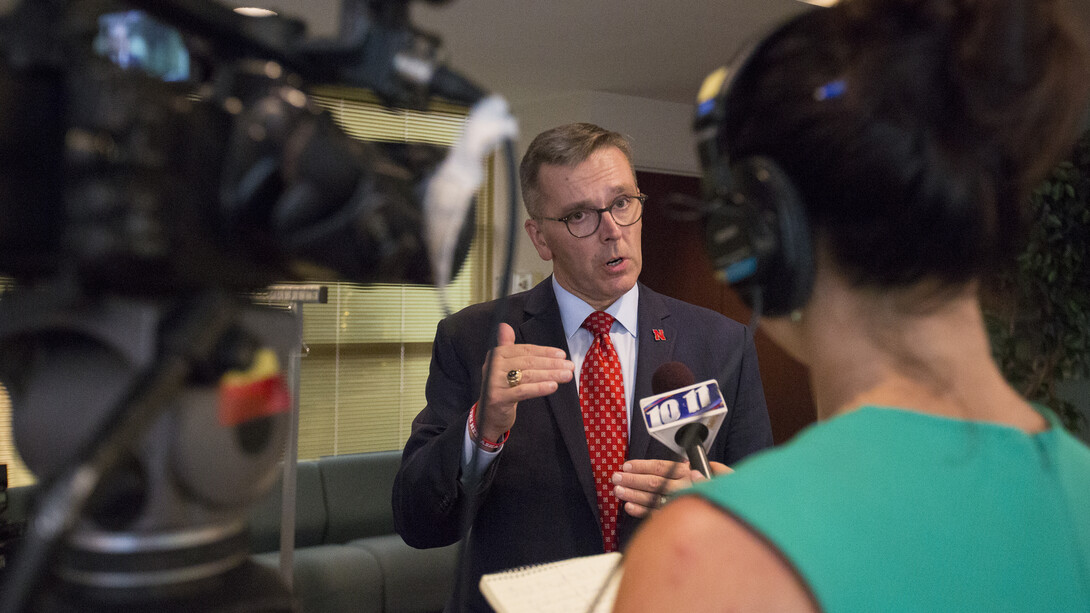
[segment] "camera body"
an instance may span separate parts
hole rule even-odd
[[[382,84],[390,103],[417,105],[427,100],[421,88],[371,66],[400,48],[416,49],[417,34],[407,23],[405,2],[368,2],[374,17],[357,31],[358,40],[318,45],[305,38],[301,23],[277,17],[247,19],[211,1],[110,2],[99,0],[23,2],[0,26],[0,235],[0,272],[26,282],[61,276],[88,292],[116,292],[128,295],[165,295],[206,287],[251,290],[306,274],[309,278],[422,283],[434,281],[423,236],[422,188],[445,152],[432,146],[363,144],[345,135],[309,99],[303,86],[351,77],[361,85]],[[470,234],[460,240],[458,264],[465,258]],[[130,10],[147,3],[149,12]]]

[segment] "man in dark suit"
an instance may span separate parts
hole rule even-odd
[[[660,495],[688,485],[694,473],[648,433],[637,400],[652,395],[651,377],[663,362],[680,361],[692,369],[696,380],[717,379],[729,410],[708,455],[718,470],[773,443],[752,337],[747,328],[714,312],[658,294],[636,281],[641,268],[642,196],[637,189],[628,142],[621,135],[590,124],[569,124],[541,133],[530,146],[519,171],[529,217],[524,226],[540,257],[553,263],[553,277],[506,300],[497,348],[487,346],[494,303],[471,306],[439,323],[426,390],[427,405],[414,421],[394,487],[393,503],[396,529],[408,544],[421,548],[449,545],[470,534],[450,610],[488,610],[477,588],[480,575],[513,567],[599,553],[624,544],[640,518],[662,503]],[[603,475],[599,458],[592,463],[586,414],[591,411],[579,394],[592,359],[587,349],[600,341],[610,346],[623,377],[624,397],[618,410],[629,414],[619,433],[622,456]],[[598,310],[610,314],[606,341],[579,325]],[[491,349],[493,364],[489,373],[482,372]]]

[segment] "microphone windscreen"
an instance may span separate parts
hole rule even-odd
[[[663,363],[654,373],[651,380],[652,394],[655,395],[661,394],[691,385],[695,384],[695,377],[691,370],[684,364],[680,362],[675,361]]]

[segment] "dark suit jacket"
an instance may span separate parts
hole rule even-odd
[[[473,497],[460,482],[464,435],[469,410],[480,396],[482,369],[492,336],[489,329],[494,302],[469,307],[439,322],[426,389],[427,405],[414,421],[394,486],[393,506],[396,529],[408,544],[420,548],[450,545],[465,536],[467,514],[473,518],[450,611],[489,610],[477,588],[480,575],[509,568],[604,552],[592,472],[575,381],[563,384],[550,396],[520,402],[509,438],[484,475]],[[691,369],[697,381],[717,379],[729,412],[712,446],[709,459],[730,464],[773,443],[754,347],[748,328],[717,313],[658,294],[641,284],[639,294],[634,413],[639,399],[652,395],[651,376],[662,363],[679,360]],[[513,326],[517,342],[568,349],[550,278],[530,290],[508,298],[502,320]],[[638,412],[630,426],[629,458],[677,459],[667,447],[650,437]],[[622,548],[638,522],[622,510],[617,526]],[[664,331],[664,341],[654,341],[653,329]]]

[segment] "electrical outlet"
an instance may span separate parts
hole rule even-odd
[[[511,284],[512,292],[520,292],[529,290],[532,286],[532,273],[514,273],[512,276],[512,282]]]

